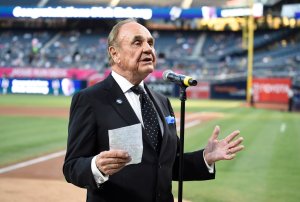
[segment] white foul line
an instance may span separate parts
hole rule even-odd
[[[21,168],[38,163],[52,159],[58,157],[65,155],[66,151],[64,150],[62,151],[56,152],[45,156],[39,157],[34,159],[19,163],[9,166],[2,168],[0,168],[0,174]]]

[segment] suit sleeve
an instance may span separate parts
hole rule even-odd
[[[205,163],[203,155],[203,149],[200,150],[188,153],[184,153],[183,158],[183,180],[185,181],[200,180],[207,180],[214,179],[215,177],[215,172],[213,173],[209,173],[209,171]],[[178,136],[177,138],[177,152],[174,165],[173,166],[173,180],[179,180],[179,166],[180,146],[180,140]],[[168,106],[171,116],[175,116],[171,105],[169,99],[168,101]]]
[[[92,172],[91,167],[91,162],[94,155],[96,155],[95,149],[96,135],[96,124],[94,114],[90,103],[88,98],[85,94],[79,93],[73,96],[70,111],[68,134],[67,150],[65,160],[63,167],[63,172],[65,177],[68,182],[72,183],[77,186],[84,188],[97,188]]]

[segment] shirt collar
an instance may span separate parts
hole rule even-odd
[[[134,86],[133,84],[129,82],[126,78],[113,71],[112,72],[111,74],[112,76],[118,84],[123,92],[124,93],[125,93],[129,90],[130,90],[131,87]],[[144,89],[144,81],[140,81],[142,82],[138,85],[141,85]]]

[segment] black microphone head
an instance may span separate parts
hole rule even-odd
[[[197,81],[193,79],[190,79],[189,81],[189,85],[192,86],[197,86]]]
[[[174,71],[169,70],[165,70],[163,73],[162,78],[163,76],[163,80],[167,81],[168,79],[168,75]]]

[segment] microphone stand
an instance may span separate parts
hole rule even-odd
[[[178,202],[182,202],[182,198],[183,180],[183,162],[184,144],[184,138],[185,120],[185,102],[187,97],[186,94],[186,86],[180,86],[180,94],[181,106],[180,125],[180,146],[179,165],[179,172],[178,191]]]

